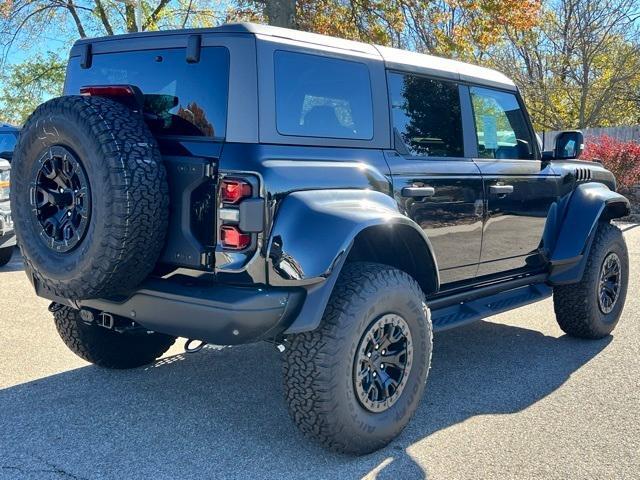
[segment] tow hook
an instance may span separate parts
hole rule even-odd
[[[49,306],[48,308],[49,312],[54,313],[62,308],[63,308],[64,305],[60,304],[61,303],[52,302]]]
[[[113,315],[109,313],[105,312],[101,312],[96,315],[93,310],[85,309],[80,309],[80,317],[85,323],[90,324],[95,323],[95,325],[108,329],[114,329],[115,324],[115,320]]]
[[[98,316],[96,321],[97,325],[101,326],[101,327],[109,329],[113,329],[114,327],[114,319],[113,315],[110,314],[105,312],[101,312]]]
[[[203,349],[203,347],[207,345],[207,342],[201,340],[193,339],[189,339],[185,342],[184,349],[186,353],[196,353]],[[201,342],[195,347],[191,345],[196,342]]]

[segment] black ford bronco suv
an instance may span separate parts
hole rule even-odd
[[[582,133],[569,130],[557,136],[554,152],[541,152],[518,90],[510,80],[498,72],[450,60],[312,34],[250,24],[233,24],[211,29],[145,33],[77,41],[70,54],[64,95],[42,104],[25,124],[14,156],[11,198],[15,227],[28,273],[37,294],[53,301],[50,308],[63,341],[83,359],[110,368],[138,367],[160,357],[179,336],[225,345],[271,340],[283,351],[286,403],[297,426],[333,450],[362,454],[383,447],[402,431],[421,401],[432,357],[432,332],[458,326],[552,296],[558,323],[568,335],[598,339],[613,331],[625,303],[629,271],[627,250],[620,230],[610,222],[629,213],[629,202],[616,191],[615,178],[600,163],[576,161],[582,148]]]

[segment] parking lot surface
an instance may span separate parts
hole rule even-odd
[[[156,365],[129,371],[109,371],[87,364],[66,349],[56,332],[45,300],[36,297],[24,273],[19,255],[0,271],[0,479],[186,479],[295,478],[322,479],[355,478],[408,479],[519,478],[640,478],[640,228],[626,223],[623,227],[631,256],[631,283],[623,318],[611,337],[597,341],[583,341],[565,337],[555,322],[551,299],[434,337],[433,363],[425,397],[414,419],[400,437],[380,452],[358,458],[330,453],[303,438],[289,418],[282,397],[281,367],[278,351],[267,343],[229,348],[208,347],[196,354],[184,354],[181,340]]]

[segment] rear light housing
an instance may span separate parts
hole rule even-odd
[[[251,234],[242,232],[236,225],[223,225],[220,229],[220,241],[223,247],[227,249],[240,250],[247,248],[251,243]]]
[[[135,90],[129,85],[96,85],[92,86],[84,86],[80,88],[80,94],[84,96],[95,96],[112,97],[135,96]]]
[[[256,248],[259,233],[264,231],[264,201],[257,195],[259,191],[259,182],[254,176],[244,175],[237,176],[232,174],[228,176],[223,174],[219,184],[218,197],[218,211],[219,229],[218,244],[223,250],[239,252]]]
[[[236,204],[245,198],[252,197],[252,186],[250,183],[240,180],[223,180],[221,188],[221,198],[224,203],[232,204]]]
[[[144,96],[141,90],[137,87],[133,85],[90,85],[80,87],[80,94],[83,96],[95,96],[107,98],[119,102],[136,111],[142,110],[144,106]]]

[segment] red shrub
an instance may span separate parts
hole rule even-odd
[[[586,160],[592,160],[596,159],[601,160],[606,168],[613,172],[617,180],[618,186],[629,187],[640,183],[640,144],[632,141],[627,142],[618,140],[608,136],[604,135],[599,137],[587,137],[585,141],[585,149],[580,158]]]

